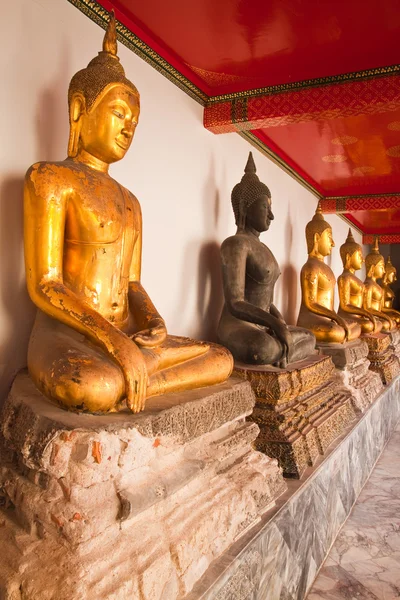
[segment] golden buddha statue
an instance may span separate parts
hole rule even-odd
[[[308,259],[301,271],[301,277],[302,300],[297,325],[308,329],[313,332],[318,343],[341,343],[357,339],[361,333],[361,328],[359,324],[345,319],[334,311],[334,292],[336,280],[333,271],[324,261],[325,257],[331,254],[332,249],[335,245],[332,236],[332,228],[324,219],[319,204],[312,220],[306,225],[306,237],[308,252]]]
[[[133,412],[143,411],[147,397],[220,383],[227,379],[233,367],[233,360],[228,350],[219,346],[167,335],[166,326],[140,282],[142,234],[141,210],[138,199],[109,175],[109,165],[122,159],[130,147],[138,121],[140,109],[138,90],[126,77],[117,55],[115,17],[111,15],[103,45],[103,51],[72,78],[68,92],[70,127],[68,158],[61,162],[45,162],[34,164],[26,174],[24,197],[25,231],[25,258],[28,291],[38,310],[28,349],[28,368],[33,381],[46,396],[69,409],[94,412],[116,411],[126,406]]]
[[[364,306],[364,292],[365,288],[364,284],[354,273],[361,268],[364,261],[362,253],[361,245],[355,242],[350,227],[346,241],[340,248],[340,253],[343,264],[343,272],[338,279],[339,301],[339,307],[338,314],[343,317],[357,322],[361,327],[362,334],[379,333],[382,328],[382,324],[380,320],[372,315]]]
[[[365,258],[366,271],[365,288],[365,301],[364,305],[373,315],[381,320],[383,332],[393,331],[396,327],[396,323],[389,315],[382,311],[384,296],[383,290],[376,280],[382,278],[385,272],[385,268],[384,257],[380,254],[379,249],[378,238],[376,237],[372,250]]]
[[[400,324],[400,312],[392,308],[395,295],[393,291],[390,286],[397,280],[397,271],[396,267],[392,264],[390,256],[389,256],[386,262],[385,267],[385,272],[382,280],[383,300],[382,312],[388,315],[393,319],[394,319],[398,327]]]

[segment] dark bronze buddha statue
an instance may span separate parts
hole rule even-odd
[[[230,350],[236,360],[247,364],[272,365],[284,368],[289,363],[301,360],[314,353],[315,345],[315,337],[310,331],[299,327],[288,326],[273,302],[275,284],[280,274],[278,263],[269,248],[260,241],[260,233],[268,230],[271,222],[274,218],[271,207],[271,195],[268,187],[259,180],[251,151],[244,174],[240,183],[234,187],[231,198],[238,232],[223,242],[221,249],[223,281],[225,302],[218,328],[218,340]]]

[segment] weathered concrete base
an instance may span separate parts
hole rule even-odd
[[[375,372],[369,369],[371,362],[367,359],[369,351],[367,343],[361,338],[352,342],[348,342],[343,344],[319,344],[317,347],[321,353],[331,357],[335,366],[338,370],[344,385],[351,393],[354,407],[357,412],[364,412],[371,403],[383,389],[383,384],[379,375]]]
[[[313,465],[321,454],[325,453],[330,444],[342,433],[344,429],[355,417],[355,413],[350,392],[344,387],[334,367],[331,358],[314,355],[305,360],[290,364],[285,370],[269,366],[258,366],[235,363],[234,374],[250,382],[256,397],[256,407],[249,418],[260,426],[260,434],[255,443],[257,449],[277,459],[286,477],[300,477],[308,466]]]
[[[263,517],[262,522],[254,527],[210,567],[202,579],[184,600],[304,600],[320,567],[382,451],[400,417],[400,378],[385,389],[385,390],[345,434],[331,446],[326,456],[320,459],[317,465],[307,470],[302,481],[288,480],[288,492],[280,498],[275,509]]]
[[[287,488],[277,462],[252,449],[259,427],[244,420],[255,404],[249,384],[233,378],[221,385],[150,399],[145,411],[138,415],[123,413],[100,416],[69,413],[48,402],[34,387],[27,374],[21,373],[16,379],[1,415],[0,458],[0,495],[3,505],[0,511],[0,597],[9,600],[176,600],[188,594],[210,564],[261,519],[262,513],[274,506],[276,498]]]
[[[370,370],[376,372],[381,378],[383,384],[386,385],[390,384],[400,373],[400,353],[397,355],[392,342],[391,334],[377,333],[379,334],[371,334],[363,336],[363,340],[367,343],[369,352],[368,353],[368,359],[370,362]],[[395,339],[398,336],[394,335]]]

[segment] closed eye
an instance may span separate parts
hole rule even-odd
[[[117,110],[113,110],[113,114],[117,116],[118,118],[123,119],[125,118],[125,115]]]

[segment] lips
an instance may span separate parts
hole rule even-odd
[[[124,143],[116,139],[115,141],[116,143],[121,149],[126,150],[128,149],[130,144]]]

